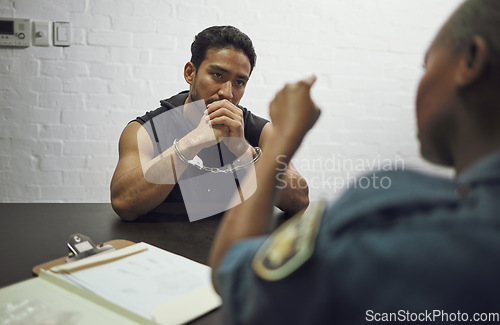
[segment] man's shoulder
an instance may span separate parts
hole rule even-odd
[[[166,110],[167,110],[184,105],[185,102],[189,94],[189,90],[184,90],[173,96],[167,99],[166,99],[160,101],[161,106],[166,108]]]
[[[138,117],[132,121],[138,122],[143,125],[147,122],[156,117],[166,112],[183,105],[190,91],[186,90],[166,99],[160,100],[160,107],[152,111],[147,112],[142,116]]]

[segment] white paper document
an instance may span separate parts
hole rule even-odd
[[[221,305],[221,299],[212,288],[211,279],[211,269],[207,266],[166,251],[145,243],[139,243],[147,246],[147,250],[112,262],[61,275],[60,276],[86,289],[111,302],[143,317],[164,324],[182,322],[195,318]]]

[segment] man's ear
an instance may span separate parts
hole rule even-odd
[[[193,83],[196,73],[196,69],[193,63],[191,62],[187,62],[184,68],[184,77],[187,83],[191,85]]]
[[[479,79],[484,72],[487,64],[488,54],[488,48],[483,38],[476,35],[461,52],[462,59],[460,61],[456,76],[456,81],[460,87],[465,87],[473,83]]]

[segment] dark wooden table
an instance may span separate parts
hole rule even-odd
[[[133,222],[122,222],[114,212],[109,204],[77,203],[73,204],[41,203],[32,204],[26,203],[5,203],[0,205],[0,260],[2,265],[0,273],[0,287],[28,279],[33,276],[31,269],[37,265],[67,255],[69,250],[66,245],[69,235],[76,233],[80,233],[91,237],[96,245],[114,239],[124,239],[136,242],[145,242],[207,265],[209,251],[221,217],[216,216],[189,223],[187,216],[171,215],[151,215]],[[222,324],[222,317],[220,308],[196,320],[191,324]]]

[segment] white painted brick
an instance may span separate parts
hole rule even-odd
[[[175,35],[179,37],[187,42],[191,43],[193,40],[195,35],[203,29],[209,26],[194,26],[191,24],[188,25],[184,23],[185,21],[183,17],[169,17],[165,18],[159,19],[157,24],[158,34],[163,35]],[[187,47],[179,47],[178,49],[182,50]]]
[[[91,169],[92,170],[99,170],[103,168],[104,167],[109,167],[113,168],[115,167],[117,162],[118,162],[118,157],[114,155],[108,155],[98,156],[94,155],[94,156],[88,158],[87,161],[87,167]]]
[[[42,12],[43,10],[44,5],[42,1],[33,2],[25,1],[16,1],[14,2],[16,3],[12,2],[12,6],[15,10],[16,15],[18,15],[18,17],[24,17],[27,13],[36,12]]]
[[[164,80],[170,76],[175,76],[178,71],[174,67],[151,66],[135,66],[133,70],[133,74],[135,78],[143,80]]]
[[[86,186],[86,189],[85,187],[87,197],[93,198],[92,202],[99,203],[110,203],[110,192],[109,187],[99,186]]]
[[[0,137],[7,138],[12,138],[24,140],[30,140],[38,137],[38,125],[30,123],[20,125],[14,124],[4,124],[3,121],[0,125],[1,130],[0,131]]]
[[[4,170],[0,169],[0,202],[2,203],[6,203],[10,202],[13,184],[15,184],[15,182],[11,181],[12,173],[8,170]]]
[[[151,62],[150,55],[151,57],[150,50],[146,49],[125,48],[109,48],[111,61],[115,63],[132,64],[147,64]]]
[[[120,79],[122,80],[117,80],[110,84],[108,84],[109,88],[109,92],[113,94],[126,94],[130,95],[133,94],[137,94],[146,95],[151,93],[151,86],[149,82],[144,80],[139,80],[135,79],[129,80]]]
[[[35,46],[31,49],[33,56],[34,56],[38,59],[64,60],[63,50],[59,47],[35,47]]]
[[[25,156],[26,154],[30,154],[40,156],[51,154],[57,155],[61,153],[63,145],[61,140],[54,141],[50,140],[42,140],[38,141],[35,139],[28,140],[16,139],[12,139],[11,144],[11,148],[9,152],[14,156],[19,157]]]
[[[40,139],[81,139],[85,138],[86,131],[86,126],[78,126],[72,125],[70,126],[66,125],[62,125],[55,124],[51,125],[44,125],[40,127],[39,134]]]
[[[156,26],[156,21],[155,21],[148,17],[136,17],[114,16],[111,20],[112,28],[118,30],[123,31],[127,31],[137,33],[155,33],[157,29]]]
[[[159,51],[155,51],[151,60],[151,64],[164,66],[167,65],[177,71],[177,81],[184,81],[183,72],[185,64],[191,60],[191,54],[186,51],[157,50]],[[169,79],[165,81],[176,81],[176,79]]]
[[[88,108],[95,110],[105,110],[116,109],[116,108],[120,109],[124,107],[130,107],[130,96],[123,94],[92,94],[87,96],[86,103]]]
[[[270,93],[273,94],[280,89],[287,83],[291,82],[298,79],[299,75],[294,71],[293,70],[289,70],[285,71],[275,70],[277,71],[270,71],[265,73],[264,75],[264,79],[266,83],[269,83],[271,79],[275,84],[279,85],[279,86],[269,90]]]
[[[1,119],[13,124],[20,123],[25,123],[28,121],[36,123],[51,124],[55,123],[59,123],[60,119],[60,111],[56,109],[44,109],[24,107],[23,109],[9,108],[2,109],[2,115]]]
[[[364,62],[358,63],[339,63],[335,62],[332,64],[332,68],[336,76],[344,77],[375,78],[380,77],[385,71],[384,67],[367,64],[363,63]]]
[[[91,30],[110,30],[111,28],[111,16],[97,15],[93,17],[91,26]]]
[[[12,60],[9,58],[0,58],[0,74],[3,75],[7,75],[9,74],[11,69],[12,69]]]
[[[108,144],[106,152],[97,152],[96,154],[102,155],[103,154],[113,155],[118,156],[118,149],[117,142],[114,142],[108,141]]]
[[[86,11],[87,7],[87,1],[75,0],[68,0],[68,4],[67,6],[71,13],[83,13]]]
[[[152,100],[145,101],[141,100],[136,104],[132,106],[136,107],[145,107],[150,106],[155,107],[159,107],[159,100],[171,97],[171,96],[180,92],[184,90],[188,90],[189,86],[184,79],[179,82],[168,82],[158,81],[150,86],[151,95],[149,98]],[[147,105],[147,102],[152,102],[152,105]],[[134,100],[132,103],[134,104]]]
[[[168,2],[162,1],[156,1],[152,2],[148,1],[135,0],[133,3],[133,15],[139,17],[146,17],[149,19],[159,15],[166,18],[171,16],[173,13],[173,4]]]
[[[63,151],[64,155],[83,155],[102,154],[107,152],[107,143],[103,141],[75,141],[69,140],[64,143]]]
[[[91,10],[92,14],[103,15],[117,15],[121,16],[123,15],[127,16],[132,15],[133,11],[133,6],[132,1],[128,1],[126,0],[118,2],[111,0],[90,0],[89,6]]]
[[[91,47],[85,46],[73,45],[66,49],[66,56],[69,61],[99,62],[108,61],[110,56],[109,55],[109,49],[101,47]]]
[[[23,55],[19,55],[12,59],[12,63],[10,71],[13,75],[14,79],[19,78],[24,75],[35,75],[38,73],[39,61],[35,60],[31,57]]]
[[[58,171],[60,172],[68,170],[80,169],[84,168],[86,163],[84,156],[58,156],[48,155],[50,156],[45,156],[40,159],[40,170],[45,172],[50,171]],[[62,183],[62,177],[61,180]]]
[[[31,183],[30,175],[37,172],[36,169],[38,167],[39,161],[37,155],[29,153],[20,153],[14,157],[13,156],[11,170],[15,173],[19,172],[23,175],[18,177],[18,178],[26,183]]]
[[[9,198],[8,202],[13,203],[23,203],[27,201],[27,197],[31,200],[38,200],[41,196],[41,190],[40,186],[36,185],[30,185],[22,184],[16,187],[8,186],[8,194]],[[18,179],[16,178],[12,180],[14,182]]]
[[[52,76],[65,77],[69,75],[73,76],[77,75],[78,76],[87,76],[88,74],[87,64],[80,62],[74,62],[60,61],[56,62],[52,61],[47,61],[43,60],[45,61],[41,61],[40,71],[43,76]]]
[[[177,38],[174,36],[167,35],[155,33],[133,33],[133,47],[143,49],[147,48],[158,49],[175,49],[176,47]]]
[[[104,116],[102,111],[86,111],[77,110],[73,111],[62,111],[61,118],[61,123],[65,125],[77,125],[81,126],[88,125],[100,125],[103,121],[103,116]]]
[[[62,81],[60,78],[50,77],[40,77],[31,81],[31,89],[36,92],[51,92],[58,93],[62,92]]]
[[[107,125],[112,126],[117,126],[123,128],[131,121],[135,119],[137,116],[141,116],[145,114],[146,109],[142,110],[140,109],[133,109],[133,104],[129,110],[116,111],[112,113],[106,115],[106,118],[108,122]],[[116,144],[118,139],[119,138],[116,138]],[[160,105],[155,105],[158,106]],[[155,106],[150,106],[153,107]]]
[[[383,75],[388,78],[390,78],[394,80],[405,81],[407,82],[411,80],[414,80],[416,76],[420,76],[422,72],[421,67],[416,66],[414,67],[389,66],[388,66],[387,66],[383,68]]]
[[[88,184],[94,186],[100,185],[101,186],[109,186],[109,182],[106,176],[106,172],[101,170],[102,168],[101,166],[101,168],[91,171],[80,171],[79,174],[82,183]]]
[[[127,0],[121,1],[118,3],[113,0],[92,0],[90,7],[93,14],[111,15],[126,16],[131,16],[134,10],[133,1]]]
[[[62,184],[64,185],[68,185],[72,186],[77,185],[82,185],[79,171],[77,170],[66,170],[62,172],[63,178],[63,180]]]
[[[40,200],[43,202],[80,202],[85,201],[85,186],[41,186],[41,195]]]
[[[403,38],[399,37],[399,35],[395,35],[395,37],[390,40],[389,45],[389,50],[393,52],[410,53],[414,53],[420,51],[424,48],[428,47],[433,38],[435,34],[435,30],[425,29],[419,29],[417,30],[414,29],[406,31],[407,37]]]
[[[2,16],[3,17],[13,17],[13,12],[14,14],[13,7],[13,0],[1,0],[0,3],[0,13]]]
[[[118,79],[128,79],[132,76],[131,71],[131,66],[127,65],[116,64],[104,63],[91,63],[89,65],[90,75],[95,78],[101,78],[113,80]]]
[[[82,13],[73,13],[71,16],[72,29],[75,30],[75,28],[79,28],[87,30],[88,29],[92,28],[93,16],[88,14]],[[84,1],[79,1],[82,2]]]
[[[0,139],[8,139],[14,137],[18,132],[19,126],[16,124],[9,123],[3,120],[0,120]]]
[[[52,1],[48,4],[45,3],[42,8],[41,12],[47,20],[52,21],[59,19],[61,21],[67,21],[70,15],[68,4],[66,0],[56,0]]]
[[[207,17],[213,17],[219,14],[219,10],[214,6],[200,6],[199,4],[195,5],[186,5],[183,3],[177,5],[177,15],[181,20],[188,21],[196,21],[198,22],[206,20]]]
[[[142,116],[146,111],[150,111],[159,107],[160,107],[160,98],[162,99],[167,98],[175,94],[179,93],[179,91],[175,91],[167,93],[164,88],[159,91],[146,98],[132,97],[132,100],[130,104],[130,109],[126,110],[122,115],[123,123],[120,124],[119,117],[115,116],[117,121],[119,125],[124,125],[131,120],[138,116]],[[176,89],[182,89],[181,87]],[[115,119],[112,120],[115,121]]]
[[[41,185],[41,186],[52,183],[57,184],[62,184],[62,174],[61,170],[55,170],[51,171],[42,171],[44,172],[39,171],[31,172],[24,175],[23,176],[27,181],[30,185]]]
[[[87,133],[86,139],[91,140],[113,140],[113,141],[117,140],[117,138],[113,136],[112,138],[111,135],[120,134],[123,129],[126,125],[120,126],[121,125],[104,126],[100,125],[102,126],[88,126],[86,129],[86,135]]]
[[[87,43],[86,30],[82,29],[80,29],[72,28],[71,35],[71,42],[72,46],[75,45],[87,45]]]
[[[79,93],[79,94],[108,93],[108,82],[104,80],[100,79],[92,78],[87,78],[83,79],[65,79],[63,88],[64,92]],[[41,98],[40,101],[41,104]]]
[[[69,109],[73,110],[76,109],[83,108],[84,103],[83,102],[83,97],[84,95],[80,93],[76,94],[58,93],[60,94],[48,93],[43,93],[39,95],[39,104],[41,107],[54,108]]]
[[[88,38],[88,44],[91,45],[109,46],[116,47],[127,47],[131,45],[131,37],[130,33],[117,31],[89,31],[87,36]]]

